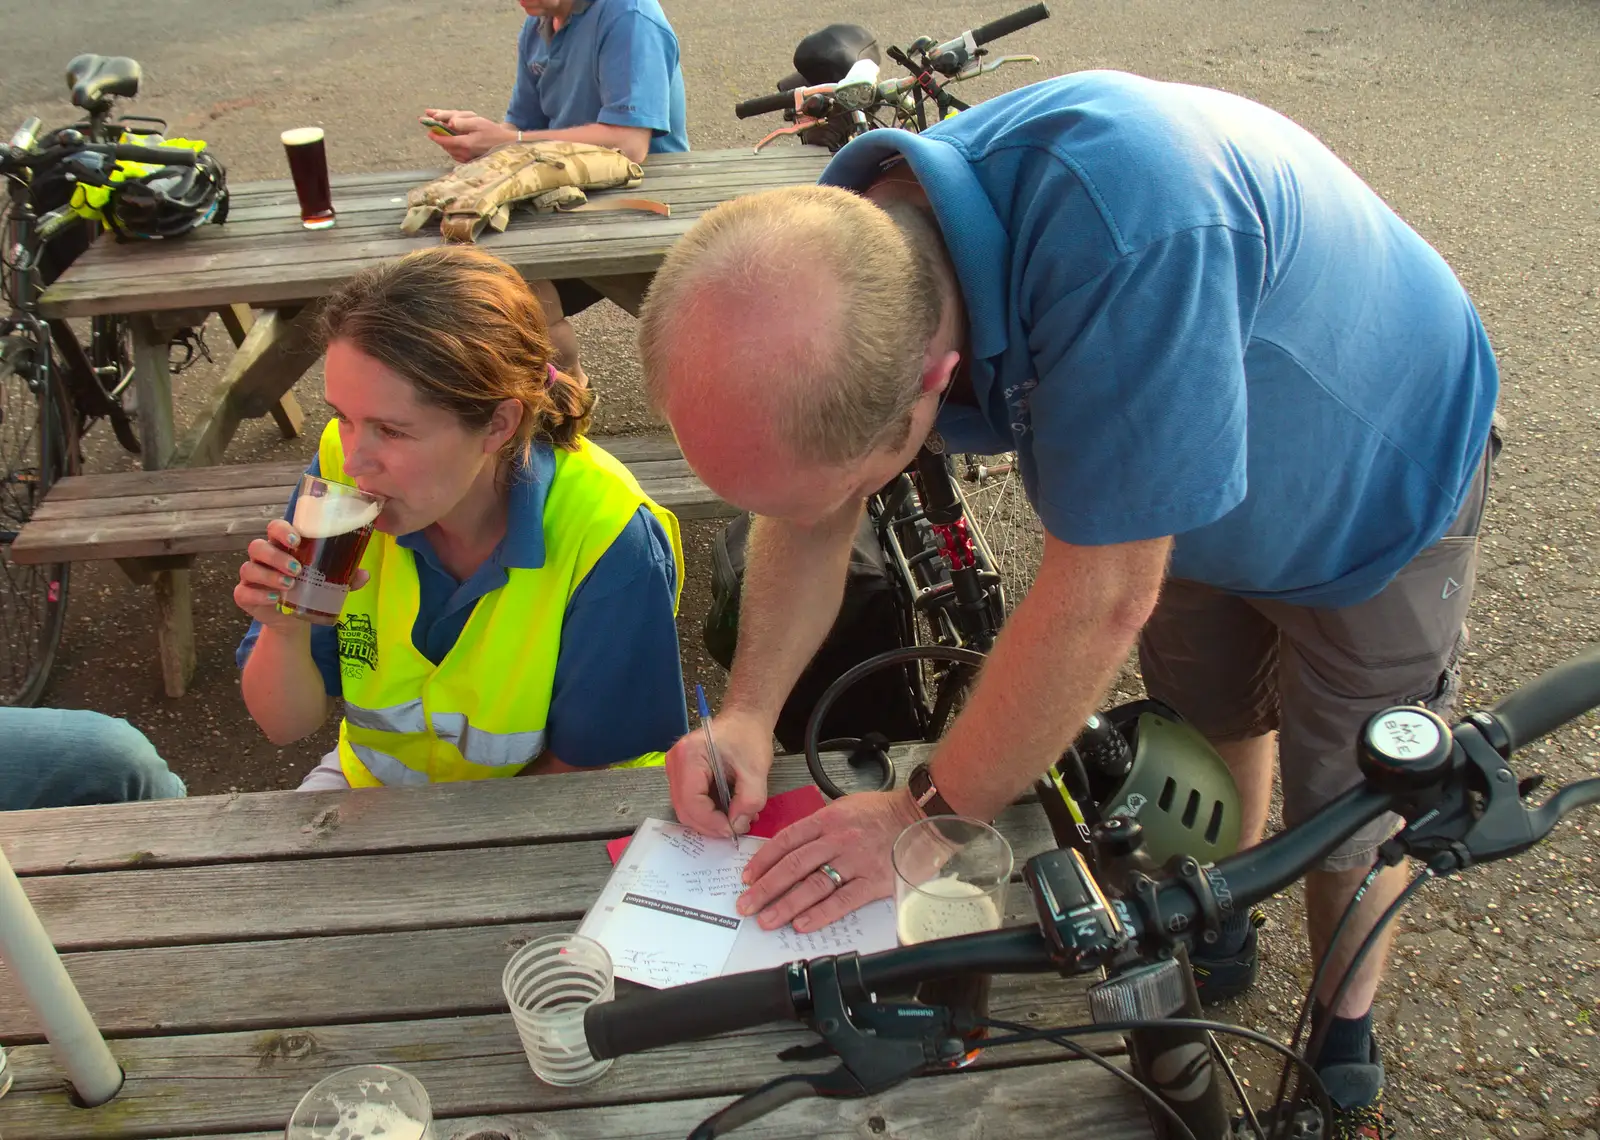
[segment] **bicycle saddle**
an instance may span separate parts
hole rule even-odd
[[[116,96],[134,97],[138,93],[141,76],[141,68],[139,62],[127,57],[106,57],[95,54],[81,54],[69,62],[66,81],[71,89],[71,100],[73,104],[92,113],[105,110],[110,106],[110,98]]]
[[[794,73],[779,84],[779,90],[788,90],[798,86],[811,86],[842,81],[854,63],[864,58],[882,63],[875,36],[867,28],[852,24],[832,24],[805,37],[798,45],[793,57]]]

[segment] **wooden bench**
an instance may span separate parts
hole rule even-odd
[[[12,545],[11,558],[20,563],[115,560],[134,582],[154,587],[162,677],[168,696],[182,696],[192,676],[195,659],[188,570],[197,554],[244,550],[272,518],[280,517],[306,464],[291,462],[183,468],[71,477],[56,484]],[[630,468],[652,499],[684,519],[723,517],[736,513],[695,478],[669,434],[595,439]]]

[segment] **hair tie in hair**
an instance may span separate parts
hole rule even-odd
[[[547,362],[547,387],[554,385],[558,378],[558,371],[553,362]]]

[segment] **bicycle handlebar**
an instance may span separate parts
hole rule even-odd
[[[1411,756],[1403,749],[1379,756],[1364,733],[1366,783],[1348,791],[1307,821],[1248,851],[1203,868],[1190,857],[1176,856],[1161,879],[1130,873],[1122,896],[1108,902],[1080,857],[1069,851],[1052,851],[1028,861],[1027,875],[1040,914],[1041,924],[943,939],[864,956],[846,955],[833,960],[867,996],[953,975],[1046,972],[1084,974],[1131,950],[1144,953],[1217,927],[1226,919],[1282,891],[1368,822],[1396,810],[1412,822],[1393,841],[1396,856],[1438,851],[1441,835],[1450,840],[1444,870],[1515,855],[1545,837],[1565,814],[1600,801],[1600,777],[1568,785],[1535,810],[1522,805],[1513,773],[1502,763],[1514,750],[1600,705],[1600,646],[1593,647],[1458,725],[1447,755]],[[592,1054],[601,1059],[804,1015],[811,1010],[810,962],[793,962],[783,967],[715,978],[593,1006],[585,1014],[585,1030]],[[1524,817],[1509,833],[1503,827],[1508,811]],[[1488,806],[1473,807],[1491,783]]]
[[[735,107],[735,116],[741,119],[792,108],[795,102],[795,93],[791,90],[753,98],[738,103]]]
[[[1503,754],[1509,754],[1546,735],[1593,707],[1600,687],[1600,644],[1586,652],[1544,673],[1525,686],[1505,697],[1489,711],[1505,733],[1505,742],[1493,742]]]
[[[62,143],[31,153],[19,148],[7,148],[0,152],[0,169],[35,169],[52,164],[72,154],[89,153],[105,155],[119,160],[162,166],[194,166],[198,160],[199,152],[186,148],[174,147],[149,147],[125,144],[92,143],[85,141]]]
[[[590,1051],[599,1060],[803,1015],[810,1003],[804,961],[780,967],[708,979],[593,1006],[586,1012],[585,1025]],[[1358,787],[1301,826],[1206,870],[1212,892],[1228,898],[1230,911],[1244,910],[1284,889],[1351,834],[1392,807],[1392,796]],[[928,980],[964,974],[1050,973],[1063,967],[1041,927],[1015,927],[925,942],[858,958],[859,978],[868,991],[904,989]],[[1188,881],[1163,881],[1144,906],[1127,908],[1119,917],[1132,943],[1141,944],[1157,933],[1156,925],[1173,930],[1198,930],[1205,927],[1200,904]],[[1064,973],[1086,973],[1102,963],[1086,959]]]
[[[1029,7],[992,21],[972,30],[969,34],[976,45],[981,46],[1045,19],[1050,15],[1047,5],[1043,3],[1037,3]]]

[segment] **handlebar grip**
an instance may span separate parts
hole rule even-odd
[[[1048,18],[1050,13],[1046,3],[1037,3],[1031,6],[990,22],[972,30],[971,34],[974,44],[981,46],[1028,26]]]
[[[115,159],[154,165],[179,166],[192,166],[196,164],[198,152],[186,148],[174,147],[148,147],[120,144],[116,144],[110,148]]]
[[[735,115],[740,119],[793,108],[795,104],[795,96],[792,90],[777,92],[773,94],[754,98],[738,103],[735,107]]]
[[[1511,752],[1519,749],[1559,728],[1567,722],[1600,705],[1600,643],[1581,654],[1547,671],[1501,700],[1490,711],[1506,734]]]
[[[592,1056],[602,1060],[763,1024],[794,1019],[796,1011],[788,966],[712,978],[668,989],[631,994],[616,1001],[594,1005],[585,1013],[585,1034]]]

